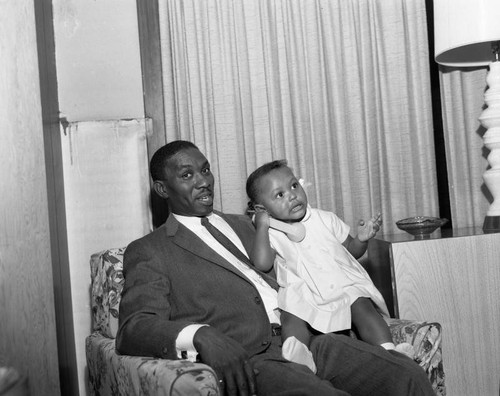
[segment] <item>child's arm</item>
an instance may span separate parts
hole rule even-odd
[[[374,216],[368,221],[360,220],[358,227],[358,235],[354,238],[349,235],[343,243],[344,246],[354,258],[358,259],[366,252],[369,239],[373,238],[379,230],[382,222],[382,216],[380,212]]]
[[[252,249],[249,254],[251,262],[260,270],[266,272],[272,269],[275,257],[275,252],[270,245],[269,234],[269,215],[264,211],[259,211],[255,213],[256,237]]]

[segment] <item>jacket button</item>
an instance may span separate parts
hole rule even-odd
[[[256,296],[255,299],[255,303],[257,304],[261,304],[261,300],[262,301],[260,297]]]
[[[167,355],[168,351],[168,348],[166,347],[165,346],[162,350],[163,355]]]
[[[264,341],[263,340],[262,345],[268,345],[269,343],[269,341]]]

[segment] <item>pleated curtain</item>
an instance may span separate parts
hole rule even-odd
[[[184,139],[194,141],[210,161],[216,180],[216,208],[230,213],[243,213],[247,203],[245,184],[247,176],[258,166],[275,159],[286,159],[297,175],[305,180],[310,205],[333,211],[354,228],[360,218],[367,218],[379,210],[383,213],[384,233],[396,232],[395,220],[414,215],[439,216],[432,118],[425,0],[159,0],[166,140]]]

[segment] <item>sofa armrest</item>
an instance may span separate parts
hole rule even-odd
[[[90,395],[149,395],[166,396],[183,395],[216,396],[220,394],[215,373],[209,366],[201,363],[195,363],[185,360],[172,360],[120,355],[115,351],[115,340],[105,337],[98,332],[95,332],[86,338],[86,351],[89,380]]]
[[[395,344],[406,342],[413,346],[415,353],[414,359],[426,372],[434,390],[437,396],[446,396],[445,378],[442,359],[441,338],[441,324],[434,322],[424,322],[390,318],[386,318]]]

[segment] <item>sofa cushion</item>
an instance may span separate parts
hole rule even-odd
[[[118,328],[118,315],[122,289],[124,284],[123,269],[123,254],[126,247],[109,249],[93,254],[90,261],[91,271],[91,296],[92,326],[93,330],[98,332],[107,337],[115,339]]]

